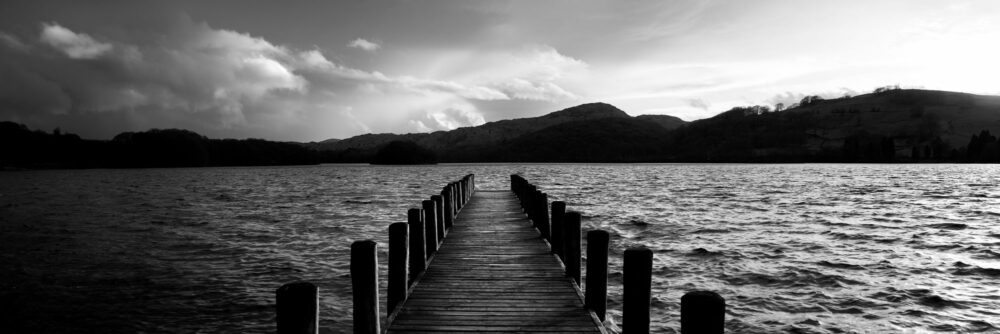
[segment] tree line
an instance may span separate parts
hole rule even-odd
[[[50,133],[38,130],[32,131],[22,124],[10,122],[0,122],[0,167],[11,168],[122,168],[179,167],[290,165],[316,164],[328,159],[329,152],[320,152],[296,143],[277,142],[258,139],[211,139],[188,130],[172,129],[156,129],[140,132],[127,132],[119,134],[111,140],[82,140],[78,135],[62,132],[58,128]]]

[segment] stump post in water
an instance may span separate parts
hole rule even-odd
[[[277,314],[276,318],[278,334],[318,334],[319,330],[318,320],[319,318],[318,295],[318,289],[314,284],[307,282],[296,282],[283,285],[276,292],[276,298]]]
[[[693,291],[685,294],[681,300],[681,332],[688,334],[700,333],[711,334],[723,334],[725,330],[725,301],[719,294],[709,291]]]
[[[432,195],[431,200],[435,202],[436,218],[436,226],[437,238],[436,236],[437,243],[436,247],[440,248],[440,244],[443,242],[445,235],[445,228],[444,221],[445,223],[444,201],[442,196],[438,195]]]
[[[437,228],[437,220],[436,205],[434,201],[430,200],[424,200],[422,203],[424,218],[425,237],[424,240],[426,248],[426,257],[429,259],[436,251],[438,247]]]
[[[566,267],[566,275],[573,279],[575,283],[579,286],[581,282],[581,216],[579,212],[567,212],[564,217],[564,237],[564,246],[565,259],[564,263]]]
[[[355,241],[351,246],[351,252],[350,273],[352,281],[354,321],[354,334],[380,334],[378,279],[377,244],[371,240]]]
[[[586,306],[596,314],[601,321],[605,321],[607,305],[607,287],[608,257],[610,236],[608,232],[601,230],[594,230],[587,233],[587,269],[585,299]]]
[[[412,286],[418,275],[426,269],[426,245],[424,240],[425,236],[425,230],[423,222],[423,213],[421,209],[415,208],[408,209],[409,241],[409,281]]]
[[[555,253],[565,264],[564,251],[564,232],[565,228],[563,224],[566,206],[565,202],[559,201],[553,201],[551,204],[551,238],[550,243],[552,248],[552,252]]]
[[[649,333],[651,289],[652,253],[648,248],[642,247],[628,248],[624,253],[623,266],[623,300],[622,327],[623,333]]]
[[[388,282],[387,285],[387,313],[393,313],[400,304],[407,299],[408,281],[407,269],[408,263],[408,234],[409,227],[407,223],[394,223],[389,226]]]

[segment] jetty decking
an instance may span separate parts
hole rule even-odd
[[[549,246],[522,211],[516,197],[509,190],[477,190],[455,220],[452,228],[423,275],[413,287],[410,295],[388,329],[389,333],[420,332],[603,333],[603,327],[593,314],[585,309],[580,293],[565,274],[561,264],[551,252]]]

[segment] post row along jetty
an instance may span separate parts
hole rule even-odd
[[[476,190],[474,175],[470,174],[445,186],[442,191],[407,212],[407,221],[389,225],[388,275],[384,317],[380,314],[377,245],[373,240],[356,241],[351,246],[350,267],[353,292],[354,333],[610,333],[606,327],[609,233],[601,230],[587,231],[586,270],[585,282],[581,274],[581,213],[567,210],[566,202],[549,202],[548,195],[519,175],[510,175],[510,190]],[[621,333],[649,333],[653,252],[644,246],[625,249],[623,260]],[[319,334],[318,289],[308,281],[282,285],[277,291],[277,326],[279,334]],[[724,333],[725,300],[711,291],[691,291],[681,298],[681,333]]]

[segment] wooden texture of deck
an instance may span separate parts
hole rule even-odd
[[[515,196],[509,191],[478,190],[462,210],[439,250],[388,329],[389,333],[436,332],[457,333],[461,332],[520,333],[603,333],[603,327],[593,314],[585,309],[580,295],[547,245],[522,211]]]

